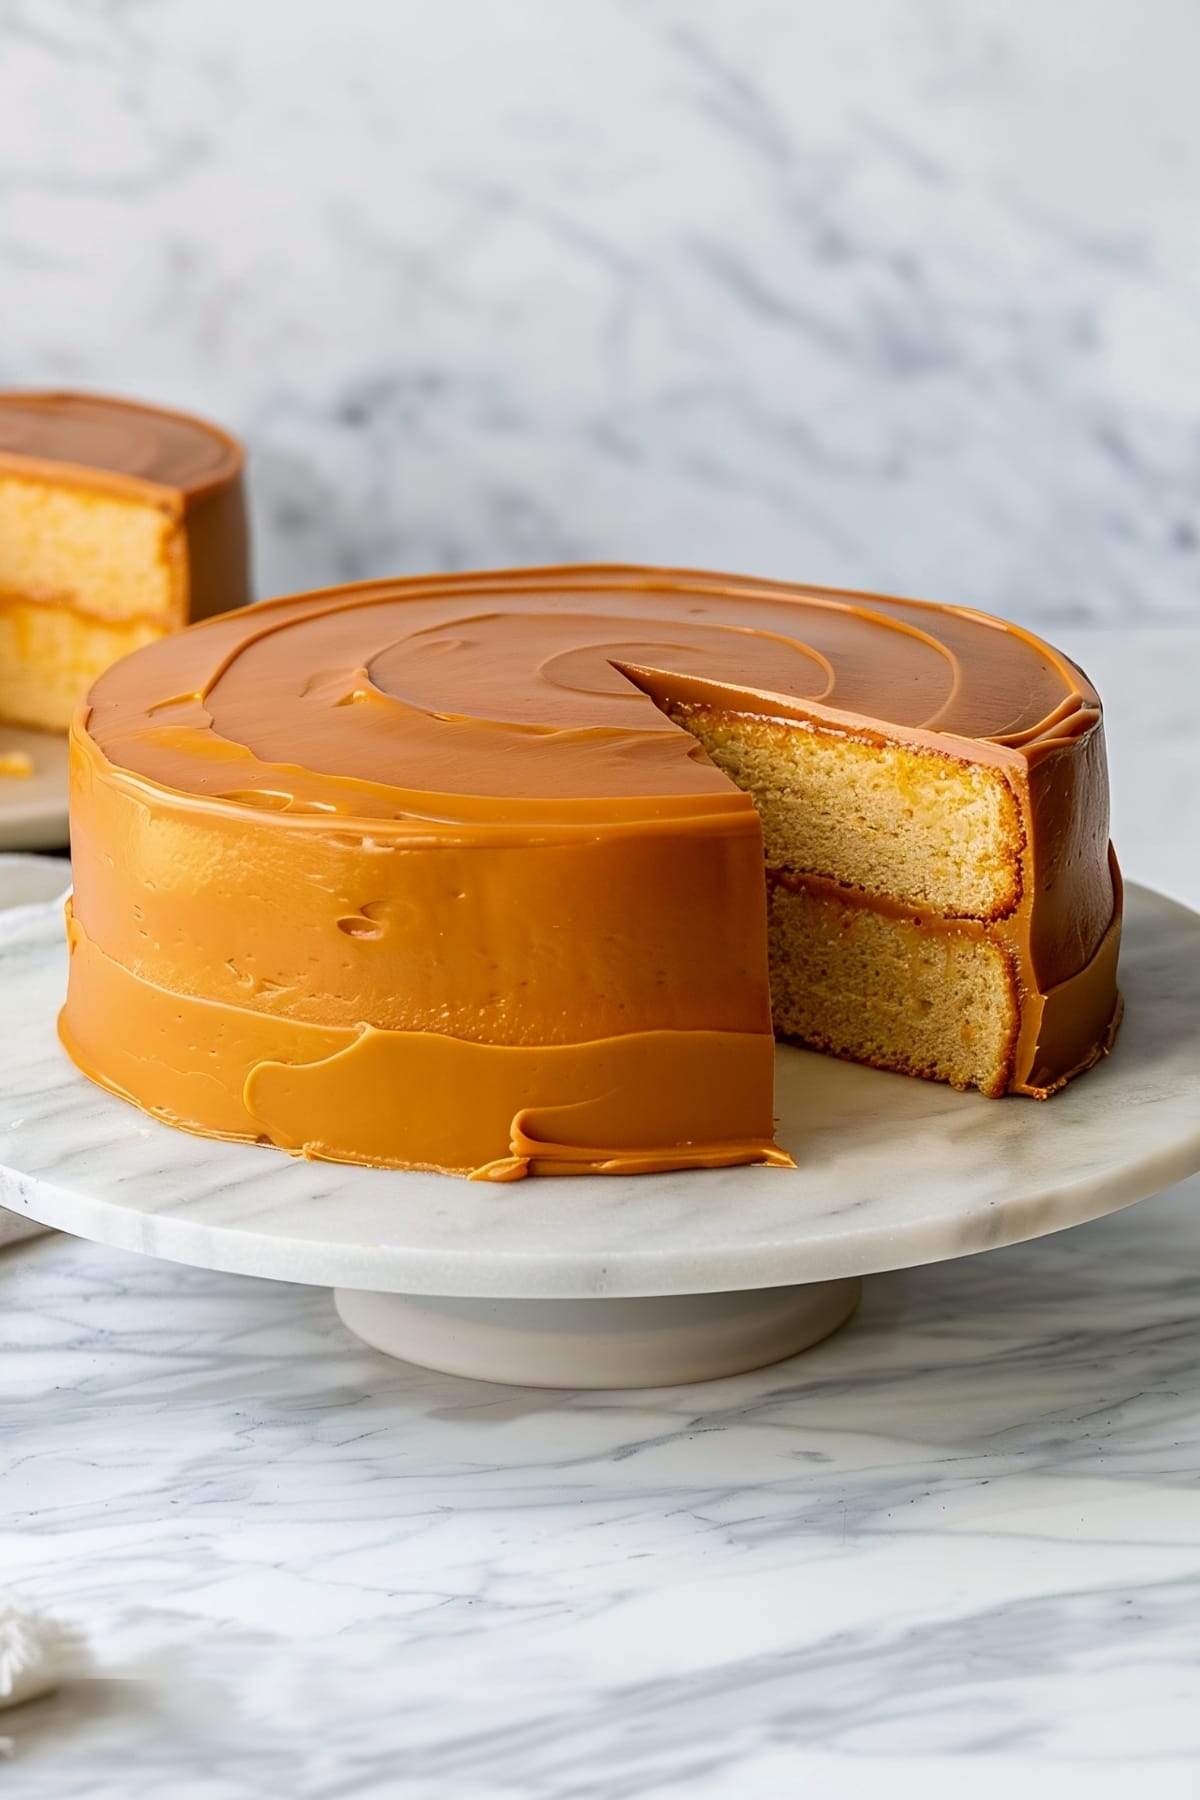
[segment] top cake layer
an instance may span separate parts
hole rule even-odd
[[[238,441],[208,422],[182,413],[99,395],[64,392],[16,392],[0,393],[0,467],[65,466],[86,472],[106,483],[135,482],[174,490],[191,499],[238,478],[244,455]]]

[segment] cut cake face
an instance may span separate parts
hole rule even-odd
[[[1016,959],[987,926],[1012,914],[1021,899],[1025,842],[1018,793],[1008,771],[947,754],[823,727],[687,705],[668,708],[673,718],[697,737],[713,761],[753,800],[762,822],[768,889],[770,976],[774,1025],[779,1037],[857,1061],[996,1095],[1007,1092],[1016,1056],[1020,1009]]]

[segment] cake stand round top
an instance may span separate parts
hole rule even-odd
[[[268,1148],[207,1141],[170,1128],[96,1088],[69,1064],[54,1035],[67,958],[55,924],[0,944],[5,1011],[0,1031],[0,1202],[46,1223],[129,1250],[239,1273],[382,1292],[535,1299],[718,1292],[834,1279],[934,1261],[1056,1231],[1148,1196],[1200,1168],[1200,917],[1162,896],[1130,887],[1122,961],[1126,1018],[1112,1056],[1050,1101],[991,1100],[785,1048],[777,1055],[780,1139],[796,1157],[796,1170],[758,1167],[623,1177],[538,1178],[508,1185],[295,1160]]]

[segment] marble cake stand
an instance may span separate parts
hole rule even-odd
[[[66,959],[55,929],[0,947],[0,1203],[50,1225],[132,1251],[211,1268],[335,1288],[338,1311],[351,1330],[385,1352],[452,1373],[527,1385],[618,1388],[695,1381],[766,1364],[817,1343],[851,1316],[865,1275],[997,1247],[1073,1225],[1144,1198],[1200,1168],[1200,917],[1159,895],[1131,887],[1121,971],[1128,1014],[1113,1056],[1046,1106],[1018,1099],[995,1102],[781,1048],[778,1063],[779,1134],[800,1165],[623,1178],[546,1179],[501,1186],[292,1160],[268,1149],[208,1142],[171,1130],[94,1088],[65,1061],[53,1033]]]

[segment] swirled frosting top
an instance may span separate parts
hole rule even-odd
[[[0,460],[66,465],[174,489],[192,496],[233,479],[241,469],[244,454],[236,440],[209,422],[181,413],[97,394],[13,391],[0,394]]]
[[[526,824],[550,829],[718,815],[749,804],[655,702],[712,699],[767,716],[805,718],[948,749],[966,740],[975,756],[1014,766],[1088,733],[1101,717],[1097,693],[1071,661],[1020,628],[951,606],[679,572],[596,566],[378,582],[275,601],[207,622],[141,650],[103,675],[92,692],[88,730],[109,761],[150,782],[203,799],[306,816],[389,819],[400,832]]]

